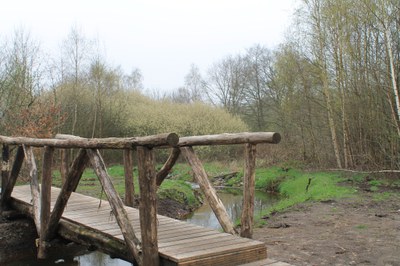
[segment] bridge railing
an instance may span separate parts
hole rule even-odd
[[[9,201],[24,159],[29,169],[32,199],[32,213],[39,236],[38,257],[45,258],[47,244],[55,235],[58,224],[71,194],[77,187],[86,166],[90,164],[100,181],[125,240],[132,261],[134,260],[140,265],[158,265],[159,261],[157,240],[156,195],[157,189],[172,169],[181,153],[191,167],[195,178],[222,227],[225,232],[232,234],[238,234],[222,202],[211,184],[201,161],[192,146],[234,145],[239,144],[244,145],[245,153],[243,200],[240,235],[251,239],[253,232],[256,144],[267,143],[275,144],[280,142],[280,134],[272,132],[255,132],[184,137],[180,138],[172,133],[144,137],[126,138],[116,138],[86,139],[75,136],[58,134],[54,139],[42,139],[0,136],[0,141],[3,145],[2,156],[2,191],[0,203],[0,209],[4,209]],[[125,205],[133,206],[133,169],[131,153],[133,149],[137,149],[140,193],[139,216],[141,228],[141,242],[138,238],[129,220],[122,201],[114,187],[99,149],[122,149],[124,153],[125,181]],[[64,176],[61,191],[51,213],[50,209],[52,165],[55,148],[63,149],[62,168],[61,172]],[[171,148],[170,156],[159,172],[155,171],[154,148]],[[43,152],[41,186],[39,186],[38,172],[32,147],[43,147]],[[17,146],[13,167],[9,169],[10,145]],[[80,149],[69,168],[68,156],[68,149]]]

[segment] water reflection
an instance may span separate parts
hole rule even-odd
[[[228,214],[233,221],[240,219],[242,206],[242,191],[238,189],[231,189],[218,192],[218,195],[223,203],[226,209]],[[217,219],[209,206],[206,202],[205,204],[188,217],[186,221],[191,223],[205,227],[219,230],[221,227]],[[254,209],[255,215],[259,214],[265,209],[271,205],[278,200],[277,196],[267,193],[259,191],[256,191],[255,196],[255,204]]]
[[[99,252],[91,252],[91,253],[75,257],[69,256],[62,258],[61,254],[58,258],[51,258],[44,260],[37,260],[35,256],[29,259],[14,261],[6,264],[12,266],[46,266],[54,265],[77,266],[131,266],[132,264],[123,260],[119,259],[112,259],[109,255]]]

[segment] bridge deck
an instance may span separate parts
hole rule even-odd
[[[189,223],[158,215],[158,243],[161,262],[165,265],[237,265],[265,259],[267,255],[265,243],[249,239],[239,237],[194,225]],[[99,208],[99,199],[77,193],[73,193],[61,219],[69,222],[74,226],[78,228],[87,228],[96,232],[106,238],[111,238],[123,241],[123,237],[116,221],[111,212],[111,208],[107,201],[103,200]],[[26,185],[15,187],[12,194],[13,201],[18,204],[27,205],[31,205],[31,200],[30,187]],[[139,212],[136,208],[125,207],[134,229],[137,236],[140,240]],[[61,189],[52,186],[52,209]]]

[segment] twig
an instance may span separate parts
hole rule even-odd
[[[345,172],[362,173],[368,174],[377,173],[400,173],[400,170],[390,170],[386,169],[384,170],[368,171],[351,170],[349,169],[327,169],[327,171],[341,171]]]

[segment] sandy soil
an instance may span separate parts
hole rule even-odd
[[[266,218],[268,224],[263,228],[258,228],[253,232],[256,239],[263,241],[267,244],[269,257],[296,265],[400,265],[400,197],[395,197],[380,201],[373,200],[371,193],[363,192],[360,196],[354,199],[342,199],[337,201],[317,202],[305,203],[278,214]]]

